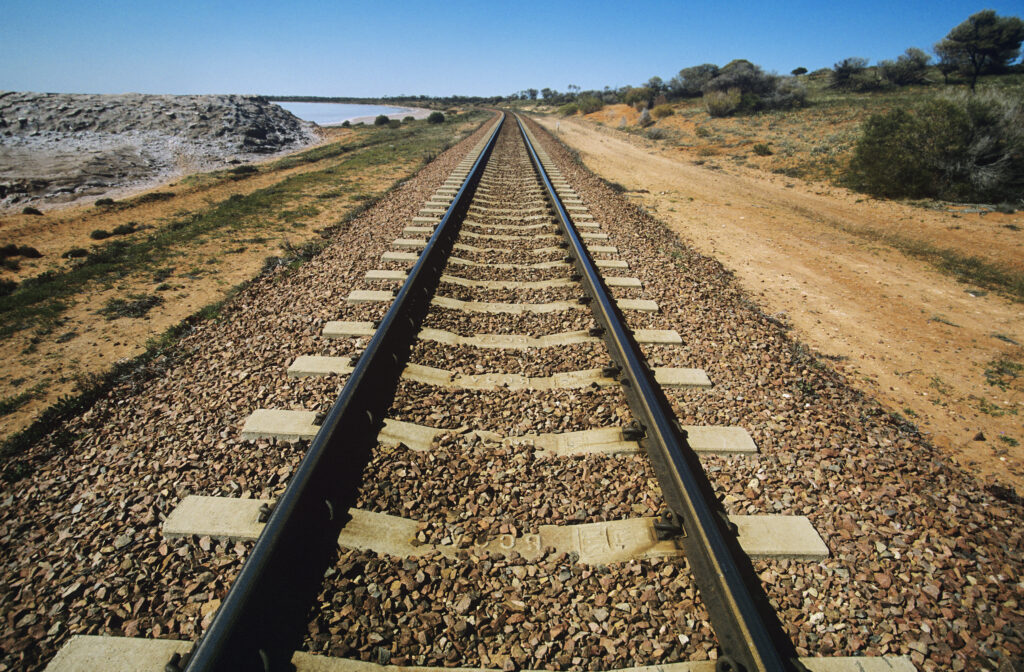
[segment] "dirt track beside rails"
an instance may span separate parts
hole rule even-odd
[[[999,361],[1024,361],[1024,349],[1000,339],[1001,335],[1024,344],[1024,310],[1020,304],[961,283],[888,246],[864,237],[897,225],[902,233],[998,261],[1024,263],[1024,232],[1009,227],[1024,223],[1024,214],[954,215],[892,202],[875,201],[835,187],[737,167],[715,170],[694,163],[685,155],[660,148],[656,143],[586,122],[551,118],[539,121],[579,154],[589,169],[629,190],[630,199],[664,222],[698,250],[721,261],[765,310],[793,328],[797,337],[833,360],[850,381],[929,433],[932,441],[973,472],[1024,488],[1024,446],[1022,423],[1024,400],[1020,376],[1004,390],[987,382],[986,373]],[[977,248],[967,248],[965,232],[975,235]],[[974,440],[980,431],[986,440]]]

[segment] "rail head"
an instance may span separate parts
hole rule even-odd
[[[532,143],[528,129],[517,114],[516,119],[532,162],[556,213],[558,223],[569,243],[569,250],[615,364],[621,369],[621,380],[634,416],[641,424],[644,436],[641,441],[653,464],[668,507],[685,529],[682,542],[724,655],[718,659],[715,670],[800,670],[795,651],[771,609],[746,556],[727,527],[724,513],[697,458],[676,426],[674,413],[654,380],[644,358],[553,185]]]
[[[283,671],[291,669],[290,659],[300,643],[307,617],[327,567],[335,555],[337,536],[345,523],[345,513],[354,502],[359,479],[392,396],[405,359],[441,275],[442,262],[453,244],[458,224],[486,164],[506,117],[501,112],[482,151],[423,250],[324,420],[284,493],[279,499],[253,549],[211,623],[184,661],[169,663],[165,671],[205,672],[243,670]]]

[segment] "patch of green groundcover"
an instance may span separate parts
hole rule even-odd
[[[109,283],[141,270],[155,268],[177,253],[178,249],[202,236],[225,230],[233,231],[264,227],[277,220],[288,222],[293,215],[283,215],[293,203],[318,189],[336,185],[343,171],[359,171],[372,166],[417,159],[438,153],[462,139],[452,136],[451,126],[420,123],[397,127],[371,127],[358,130],[367,137],[354,145],[325,145],[270,164],[270,170],[279,170],[349,154],[348,158],[327,168],[290,176],[275,184],[244,195],[235,195],[202,211],[173,220],[147,236],[132,240],[117,240],[93,247],[79,263],[65,271],[50,271],[25,280],[11,293],[0,297],[0,339],[35,325],[50,326],[67,309],[75,296],[84,292],[89,283],[105,282]],[[486,112],[464,115],[467,120],[489,116]],[[300,212],[311,213],[311,206],[305,206]]]
[[[942,272],[953,277],[962,282],[976,285],[999,292],[1015,302],[1024,302],[1024,275],[1019,271],[996,264],[977,257],[964,255],[954,250],[939,247],[924,241],[906,238],[897,234],[888,234],[877,232],[867,232],[850,228],[847,231],[863,237],[885,243],[909,256],[918,258],[929,263]]]

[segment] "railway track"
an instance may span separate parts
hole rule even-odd
[[[771,515],[728,516],[701,466],[700,454],[729,454],[742,461],[757,450],[742,427],[679,426],[662,388],[700,390],[713,384],[703,370],[650,363],[677,359],[670,354],[683,340],[664,321],[612,241],[522,121],[503,116],[430,199],[365,279],[365,288],[350,293],[340,319],[323,325],[323,344],[359,344],[357,354],[298,356],[286,374],[321,391],[334,380],[341,394],[322,400],[321,412],[254,407],[241,432],[249,440],[310,441],[309,448],[282,495],[274,500],[192,496],[184,499],[166,520],[162,533],[170,538],[219,538],[256,544],[199,642],[96,637],[72,639],[47,669],[284,670],[337,670],[389,665],[519,669],[540,658],[554,668],[598,669],[608,647],[628,646],[637,665],[676,664],[695,670],[833,670],[914,669],[905,658],[798,658],[751,565],[751,557],[813,562],[828,556],[828,549],[805,517]]]

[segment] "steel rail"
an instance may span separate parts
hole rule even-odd
[[[676,426],[674,413],[657,385],[631,332],[627,327],[535,151],[523,122],[516,116],[517,121],[532,161],[553,206],[590,304],[615,363],[621,370],[621,381],[633,414],[641,423],[644,436],[641,441],[654,467],[667,504],[683,528],[682,544],[724,655],[718,658],[716,670],[776,671],[802,669],[795,652],[770,606],[747,556],[741,550],[697,458]]]
[[[473,167],[425,247],[329,412],[284,493],[279,499],[253,549],[208,628],[184,661],[171,661],[165,669],[192,672],[254,671],[275,672],[293,669],[289,660],[300,646],[309,614],[327,569],[336,556],[338,534],[346,522],[348,509],[354,504],[361,473],[368,460],[413,341],[440,278],[443,263],[452,248],[458,229],[506,117],[503,112]]]

